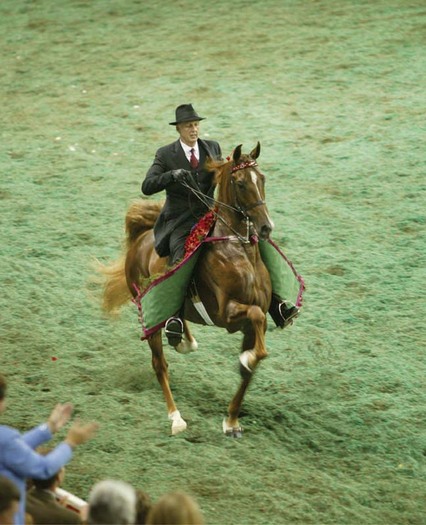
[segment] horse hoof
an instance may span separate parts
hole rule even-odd
[[[223,421],[223,431],[226,437],[235,438],[242,438],[243,436],[243,430],[241,426],[231,427],[227,425],[226,418]]]
[[[181,413],[177,410],[173,412],[168,416],[172,423],[172,427],[171,431],[172,435],[176,435],[186,430],[187,426],[187,424],[183,419],[180,414]]]
[[[173,436],[178,434],[186,430],[187,426],[187,424],[182,418],[181,422],[176,423],[174,422],[173,421],[172,428],[172,434]]]
[[[241,427],[237,427],[235,428],[230,430],[225,433],[225,436],[228,437],[232,438],[236,438],[238,439],[243,437],[243,430]]]

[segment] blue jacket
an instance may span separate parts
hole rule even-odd
[[[22,435],[17,431],[7,426],[0,426],[0,474],[9,478],[19,489],[21,496],[19,511],[15,516],[15,525],[23,525],[25,512],[26,478],[46,479],[53,476],[57,472],[72,458],[72,450],[70,446],[64,442],[60,444],[48,454],[43,456],[35,452],[34,449],[43,443],[51,439],[52,435],[47,425],[43,424]]]

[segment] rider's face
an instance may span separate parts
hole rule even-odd
[[[189,122],[179,123],[176,127],[179,133],[181,141],[187,145],[193,147],[197,141],[199,134],[199,121],[193,121]]]

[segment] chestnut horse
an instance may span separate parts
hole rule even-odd
[[[260,152],[260,143],[248,154],[242,154],[240,144],[227,162],[208,160],[208,168],[213,171],[217,187],[214,205],[216,220],[211,236],[214,240],[204,244],[195,268],[193,279],[198,295],[214,325],[224,328],[231,333],[241,331],[243,335],[240,363],[241,383],[229,405],[227,417],[223,420],[223,432],[234,437],[241,437],[242,433],[238,418],[244,396],[259,362],[267,356],[265,344],[266,316],[271,300],[271,279],[260,255],[257,239],[267,240],[273,228],[265,200],[265,179],[256,162]],[[126,217],[127,249],[122,259],[101,270],[106,277],[104,292],[104,309],[112,311],[136,295],[135,283],[168,270],[167,259],[159,257],[154,249],[153,226],[162,206],[159,202],[141,200],[130,207]],[[162,333],[161,328],[147,338],[152,354],[152,365],[164,394],[173,435],[183,431],[187,426],[177,408],[169,385],[168,366],[163,352]],[[189,299],[185,299],[184,312],[184,339],[175,349],[184,353],[195,350],[198,346],[189,329],[187,321],[205,324]]]

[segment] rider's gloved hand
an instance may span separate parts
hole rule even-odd
[[[190,182],[192,175],[190,171],[183,169],[179,169],[175,170],[172,170],[172,177],[174,182]]]

